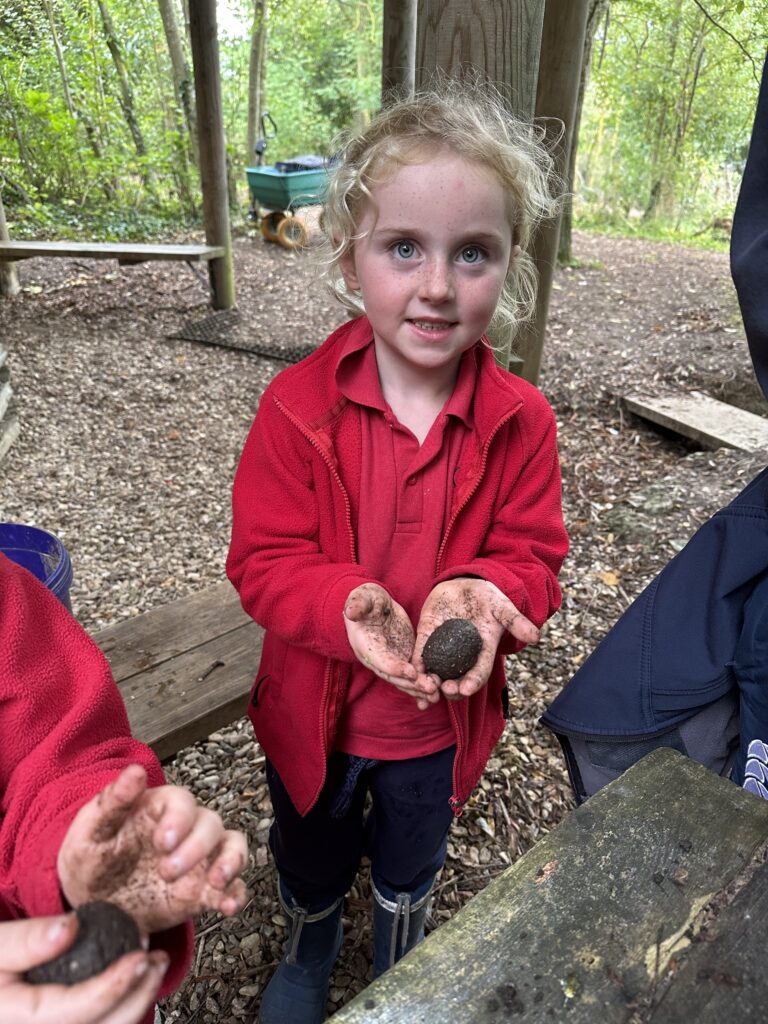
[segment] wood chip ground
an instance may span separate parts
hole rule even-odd
[[[753,379],[725,254],[577,232],[574,243],[580,266],[556,271],[540,386],[557,411],[563,471],[565,516],[573,545],[562,574],[563,604],[537,647],[508,662],[512,718],[464,817],[453,827],[447,865],[438,885],[431,924],[437,927],[560,820],[572,803],[557,743],[536,723],[541,712],[636,595],[682,546],[701,523],[764,467],[764,456],[723,449],[708,452],[623,410],[616,395],[648,386],[698,390],[765,416],[766,404]],[[221,581],[228,542],[231,477],[261,392],[285,361],[169,338],[183,323],[207,316],[205,282],[180,264],[148,264],[121,269],[101,260],[30,260],[18,265],[24,291],[0,307],[0,332],[7,355],[21,433],[0,465],[0,505],[4,519],[46,526],[63,538],[74,560],[73,606],[90,631]],[[170,779],[186,784],[250,837],[252,858],[247,874],[253,897],[245,912],[231,922],[208,916],[199,922],[197,951],[187,982],[163,1007],[167,1024],[231,1024],[255,1019],[260,992],[279,956],[284,933],[266,841],[271,816],[261,757],[245,720],[180,754],[169,766]],[[265,343],[293,346],[325,336],[344,316],[314,277],[310,251],[296,255],[246,233],[235,241],[239,315]],[[332,1007],[340,1007],[367,984],[371,954],[369,889],[364,870],[346,902],[344,946],[331,985]]]

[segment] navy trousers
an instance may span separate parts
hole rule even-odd
[[[274,767],[267,761],[267,776],[275,818],[268,840],[281,878],[299,904],[316,913],[347,893],[355,878],[363,855],[369,856],[375,887],[387,898],[394,899],[397,893],[426,891],[446,859],[448,830],[454,817],[449,802],[452,791],[452,772],[455,750],[453,746],[435,754],[406,760],[370,762],[358,772],[360,761],[337,751],[329,759],[326,781],[317,803],[305,817],[298,814]]]

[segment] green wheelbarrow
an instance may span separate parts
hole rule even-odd
[[[323,157],[312,155],[301,155],[269,166],[261,163],[267,140],[276,134],[276,126],[270,115],[266,113],[260,119],[264,136],[257,143],[255,149],[259,165],[245,168],[251,200],[249,219],[259,222],[262,236],[268,241],[278,243],[291,251],[302,247],[308,242],[308,229],[303,219],[295,214],[295,209],[305,206],[322,204],[325,191],[330,161]],[[274,128],[271,134],[266,133],[266,119]]]

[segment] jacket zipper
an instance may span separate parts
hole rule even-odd
[[[444,534],[436,560],[436,576],[440,573],[441,563],[450,533],[460,513],[477,490],[485,472],[491,443],[502,426],[514,416],[522,405],[522,400],[514,408],[509,410],[496,424],[483,446],[479,471],[476,473],[474,483],[452,515]],[[464,753],[464,744],[457,715],[452,702],[448,702],[449,711],[457,741],[457,749],[452,771],[453,793],[448,801],[455,818],[463,814],[463,803],[456,794],[458,789],[458,775],[457,766]]]
[[[475,476],[474,483],[452,515],[447,527],[437,555],[436,566],[436,574],[440,573],[442,560],[450,533],[460,513],[474,494],[479,486],[481,480],[484,475],[487,464],[489,449],[492,442],[498,432],[517,412],[522,405],[522,401],[510,410],[499,420],[483,446],[480,467]]]
[[[284,406],[278,398],[274,397],[276,406],[306,439],[320,455],[338,486],[344,499],[346,514],[346,522],[350,544],[351,561],[357,563],[355,547],[355,538],[351,520],[351,511],[349,499],[340,476],[328,454],[318,442],[314,434],[310,432],[308,428]],[[328,753],[327,737],[328,733],[328,701],[331,688],[331,680],[333,660],[329,657],[326,661],[321,699],[323,708],[322,719],[322,745],[323,761],[327,765]],[[325,769],[318,789],[313,797],[311,807],[315,804],[325,782]]]

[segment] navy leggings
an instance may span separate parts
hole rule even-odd
[[[298,814],[272,764],[267,760],[266,771],[275,817],[270,833],[270,845],[281,878],[297,902],[315,913],[346,894],[354,881],[363,855],[370,857],[372,875],[378,890],[388,899],[401,892],[417,893],[421,887],[427,887],[444,862],[447,850],[447,837],[453,815],[449,802],[452,791],[452,768],[456,750],[453,746],[435,754],[406,760],[376,762],[359,773],[345,813],[338,817],[338,794],[349,778],[350,756],[336,751],[329,760],[325,785],[316,804],[304,818]],[[370,812],[365,814],[367,793],[371,796]]]

